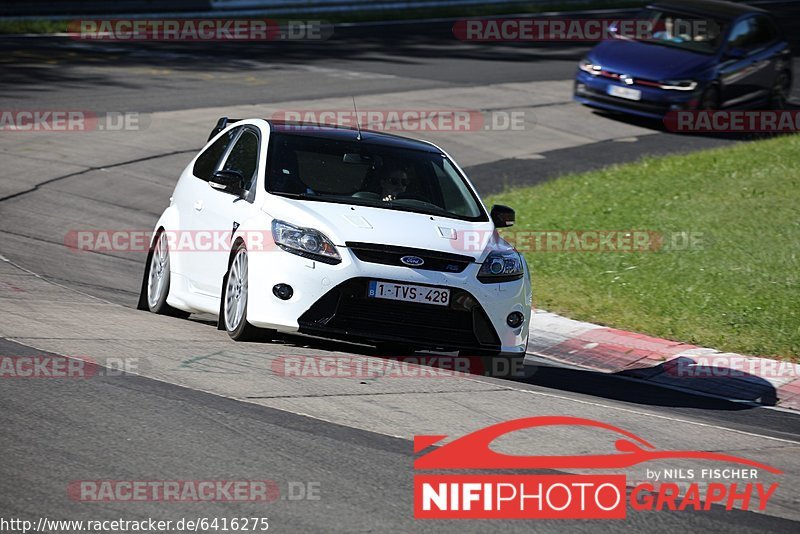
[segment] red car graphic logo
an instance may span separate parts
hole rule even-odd
[[[560,416],[540,416],[513,420],[493,425],[466,435],[431,451],[416,459],[413,468],[420,470],[546,469],[614,469],[627,468],[646,462],[667,459],[697,459],[740,464],[766,470],[771,473],[782,474],[780,470],[768,465],[741,457],[705,451],[660,451],[648,442],[632,433],[612,425],[584,418]],[[499,437],[514,431],[545,426],[568,426],[591,427],[612,431],[622,436],[614,443],[618,453],[591,455],[574,455],[518,456],[496,452],[490,448],[490,444]],[[448,436],[442,435],[424,435],[414,437],[414,450],[419,453]]]

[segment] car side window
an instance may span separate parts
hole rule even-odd
[[[232,129],[223,135],[203,152],[196,160],[193,169],[194,176],[205,181],[209,181],[214,173],[217,169],[220,160],[225,153],[231,141],[235,136],[237,129]]]
[[[731,33],[729,40],[729,47],[750,51],[768,44],[775,40],[776,36],[776,32],[772,24],[766,17],[760,16],[751,17],[736,24]]]
[[[245,129],[239,137],[232,149],[223,167],[223,170],[235,170],[240,172],[244,178],[244,189],[249,190],[251,187],[256,177],[259,149],[259,139],[256,133],[249,129]]]
[[[448,175],[457,175],[457,172],[450,161],[443,157],[441,162],[432,163],[433,169],[437,179],[441,193],[445,209],[458,215],[469,217],[475,217],[481,215],[477,206],[470,206],[465,199],[469,198],[471,194],[466,184],[462,181],[456,181],[448,178]]]
[[[728,42],[729,48],[734,48],[747,49],[749,40],[753,31],[752,24],[754,19],[748,18],[737,23],[732,30]]]
[[[767,17],[761,16],[756,16],[753,20],[754,31],[751,44],[751,48],[754,48],[766,45],[773,42],[777,37],[777,33],[775,28],[771,21]]]

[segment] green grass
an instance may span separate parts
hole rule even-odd
[[[570,175],[533,187],[513,190],[489,198],[489,202],[512,205],[518,213],[517,230],[644,229],[666,233],[686,231],[703,233],[703,244],[699,249],[634,253],[526,252],[533,274],[535,305],[569,317],[728,351],[800,361],[800,135],[792,135],[678,156],[651,158],[580,175]]]
[[[68,20],[47,20],[43,19],[39,20],[28,19],[18,20],[0,20],[0,34],[43,34],[62,33],[67,31]]]

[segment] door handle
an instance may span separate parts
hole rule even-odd
[[[204,206],[202,201],[199,201],[199,200],[194,203],[194,207],[195,211],[202,211]]]

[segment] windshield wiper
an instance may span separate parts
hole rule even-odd
[[[309,198],[312,196],[305,193],[284,192],[280,191],[267,191],[270,193],[278,196],[282,196],[290,198]]]

